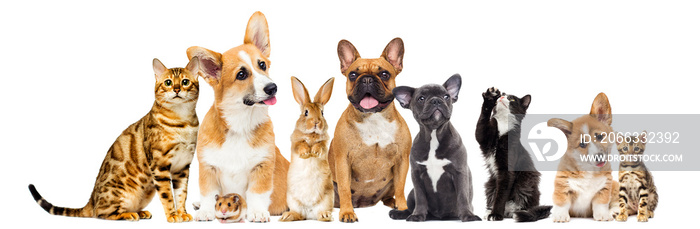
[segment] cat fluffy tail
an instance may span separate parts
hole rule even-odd
[[[516,222],[532,222],[549,217],[552,206],[548,205],[543,205],[545,206],[536,206],[531,208],[527,210],[513,212],[514,215],[513,218],[514,218]]]
[[[84,208],[71,208],[57,207],[50,203],[41,196],[38,192],[33,184],[30,184],[28,187],[35,201],[46,211],[50,214],[55,215],[59,215],[73,217],[90,217],[85,214]]]

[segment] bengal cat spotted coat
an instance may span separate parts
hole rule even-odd
[[[152,60],[156,79],[155,92],[156,99],[149,113],[123,131],[110,148],[102,164],[90,198],[83,208],[67,208],[54,206],[43,198],[32,184],[29,185],[30,192],[39,205],[50,214],[77,217],[92,217],[111,220],[128,220],[151,219],[151,213],[143,210],[150,202],[156,193],[160,199],[168,222],[192,221],[192,216],[185,210],[189,169],[195,150],[199,122],[195,110],[199,92],[199,84],[195,74],[198,69],[198,61],[194,57],[185,68],[174,68],[168,69],[157,59]]]
[[[647,222],[649,218],[653,218],[656,207],[658,203],[658,196],[652,175],[644,163],[641,157],[644,153],[646,148],[646,138],[647,132],[645,131],[638,136],[633,136],[618,142],[617,148],[620,155],[623,156],[620,162],[619,177],[620,186],[619,201],[620,213],[615,216],[617,221],[626,221],[629,215],[637,213],[637,222]]]

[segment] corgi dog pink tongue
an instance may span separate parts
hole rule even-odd
[[[276,97],[272,96],[274,97],[272,97],[268,99],[263,101],[264,104],[268,105],[272,105],[276,104],[277,100]]]
[[[379,103],[376,99],[368,95],[367,94],[360,102],[360,106],[365,109],[370,109],[376,107]]]

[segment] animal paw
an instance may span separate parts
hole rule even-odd
[[[620,222],[624,222],[627,221],[628,217],[628,215],[626,214],[618,214],[615,218],[616,220]]]
[[[170,223],[179,223],[183,221],[179,214],[175,213],[171,214],[166,216],[167,221]]]
[[[139,218],[142,219],[150,219],[152,218],[152,214],[148,211],[140,211],[139,213],[138,211]]]
[[[339,219],[341,222],[350,223],[358,222],[359,221],[356,215],[353,211],[341,211],[339,214]]]
[[[594,220],[599,221],[609,221],[613,220],[612,214],[610,212],[606,211],[595,211],[594,210],[593,215]]]
[[[503,216],[503,215],[496,213],[492,213],[488,215],[487,218],[488,221],[502,221],[504,217]]]
[[[464,215],[459,217],[462,222],[479,221],[483,220],[478,216],[474,215]]]
[[[557,211],[553,209],[552,212],[552,216],[553,222],[558,223],[562,223],[569,222],[570,220],[570,216],[567,211]]]
[[[284,212],[280,218],[279,221],[287,222],[292,221],[301,220],[301,216],[299,213],[288,211],[289,212]]]
[[[318,217],[318,221],[329,222],[333,221],[332,212],[333,211],[324,211],[320,213],[319,213]]]
[[[199,221],[211,221],[215,219],[216,219],[215,214],[216,213],[212,210],[207,210],[199,209],[201,210],[197,211],[196,215],[194,219],[194,220]]]
[[[319,157],[323,151],[323,147],[322,144],[314,144],[311,149],[310,156],[311,157]]]
[[[396,205],[396,200],[393,198],[388,198],[383,200],[382,201],[382,202],[384,205],[393,209],[397,209],[399,207],[397,206]]]
[[[421,222],[426,221],[426,215],[424,214],[413,214],[409,216],[408,216],[406,220],[406,221],[413,222]]]
[[[139,214],[134,212],[125,212],[127,213],[122,213],[118,215],[118,219],[122,220],[133,221],[137,221],[141,218],[139,218]]]
[[[486,92],[482,93],[482,98],[483,96],[484,100],[490,101],[494,101],[495,102],[502,94],[499,89],[495,88],[496,87],[491,87],[486,90]]]
[[[180,217],[181,219],[182,217],[182,222],[189,222],[193,220],[193,219],[192,215],[191,215],[186,212],[178,212],[178,213]]]
[[[637,217],[637,221],[640,222],[648,222],[648,218],[650,218],[646,215],[642,214],[638,214]]]
[[[406,219],[412,213],[408,210],[401,210],[393,209],[389,211],[389,214],[390,218],[395,220]]]
[[[263,211],[250,211],[248,212],[246,217],[248,221],[253,222],[257,222],[262,223],[269,222],[270,216],[270,215],[269,211],[265,210]]]

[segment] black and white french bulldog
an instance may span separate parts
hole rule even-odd
[[[407,197],[408,210],[391,210],[389,214],[392,219],[405,219],[409,221],[442,220],[481,221],[479,217],[473,214],[472,199],[473,195],[472,178],[470,170],[467,164],[467,154],[466,149],[459,134],[449,121],[452,114],[452,104],[456,102],[461,85],[461,75],[455,74],[446,81],[443,85],[431,84],[416,88],[404,86],[393,88],[393,94],[402,107],[411,110],[415,119],[420,126],[420,131],[414,139],[410,155],[411,175],[414,188]]]

